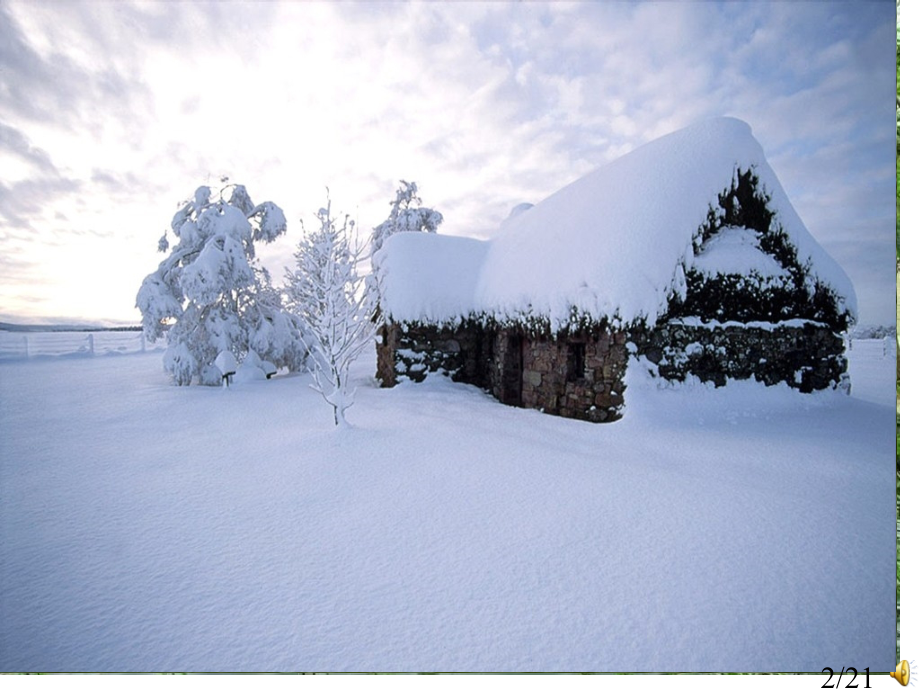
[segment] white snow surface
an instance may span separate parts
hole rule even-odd
[[[216,367],[220,370],[221,374],[225,375],[235,373],[238,366],[238,362],[232,353],[226,350],[222,350],[218,355],[214,363]]]
[[[857,340],[850,351],[853,394],[806,395],[750,382],[658,388],[637,365],[629,368],[628,416],[613,425],[594,425],[503,406],[480,390],[439,378],[386,390],[373,386],[373,353],[357,362],[358,391],[349,429],[334,430],[328,408],[305,376],[287,375],[221,389],[171,386],[158,354],[3,362],[0,375],[0,671],[815,671],[834,663],[888,670],[895,659],[895,355],[880,341],[867,348]]]
[[[856,298],[851,281],[835,261],[813,239],[792,206],[748,124],[733,118],[715,118],[657,139],[587,175],[525,211],[506,219],[497,235],[475,251],[455,253],[455,246],[446,237],[424,238],[416,233],[384,247],[378,263],[387,273],[383,286],[383,308],[396,321],[428,320],[451,322],[477,311],[508,319],[536,316],[547,318],[554,331],[568,324],[573,309],[597,319],[605,317],[627,322],[642,318],[652,322],[666,310],[668,297],[682,286],[683,269],[692,255],[692,239],[721,192],[729,187],[736,170],[754,168],[777,216],[811,279],[829,285],[840,297],[840,307],[856,315]],[[475,282],[475,290],[450,284],[457,273]],[[451,271],[422,269],[425,262],[435,262]]]
[[[707,276],[726,275],[747,275],[756,274],[763,278],[789,278],[789,272],[781,266],[775,258],[763,252],[759,247],[759,241],[755,231],[748,228],[726,227],[704,244],[699,254],[692,259],[690,266]]]
[[[476,292],[480,269],[489,245],[476,239],[426,233],[411,232],[396,234],[390,237],[374,258],[381,287],[384,307],[394,319],[401,321],[447,322],[467,317],[474,313],[477,303]]]

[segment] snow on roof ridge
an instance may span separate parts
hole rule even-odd
[[[381,288],[381,301],[384,312],[396,321],[416,321],[436,323],[448,323],[470,316],[476,311],[475,294],[480,268],[488,246],[486,242],[472,238],[416,232],[404,232],[391,235],[373,258]]]
[[[394,320],[449,322],[480,312],[508,321],[536,316],[547,320],[554,331],[567,326],[573,312],[600,320],[605,318],[628,322],[644,319],[650,322],[666,312],[668,299],[683,281],[683,266],[692,254],[692,241],[721,192],[730,186],[737,170],[753,168],[771,199],[770,206],[814,280],[821,280],[840,295],[840,309],[856,313],[855,293],[846,274],[816,242],[797,215],[747,123],[732,117],[711,118],[647,143],[562,188],[534,206],[503,221],[501,231],[490,241],[409,233],[386,246],[378,260],[388,275],[384,281],[384,309]]]

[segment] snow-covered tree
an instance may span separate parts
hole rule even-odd
[[[442,214],[432,209],[421,206],[422,201],[417,194],[417,186],[415,182],[407,182],[401,179],[400,187],[397,191],[395,200],[391,202],[391,210],[389,218],[373,229],[373,236],[371,254],[375,253],[380,249],[387,238],[395,233],[411,231],[418,232],[422,231],[435,233],[443,220]]]
[[[214,363],[219,352],[230,351],[240,360],[250,351],[282,368],[301,369],[306,357],[303,339],[295,320],[283,310],[279,293],[271,287],[269,275],[255,260],[255,241],[271,242],[286,231],[287,223],[283,211],[270,201],[255,206],[243,185],[229,185],[216,194],[207,186],[199,187],[192,198],[177,211],[172,220],[171,229],[178,240],[156,270],[144,279],[137,295],[136,305],[142,314],[145,335],[151,342],[166,334],[168,342],[163,364],[178,386],[195,382],[218,385],[221,377]],[[159,250],[165,252],[171,249],[165,232],[159,243]]]
[[[340,223],[331,214],[331,203],[327,198],[327,205],[318,211],[319,229],[304,236],[295,252],[295,270],[286,269],[286,294],[290,310],[307,328],[312,338],[310,369],[313,375],[314,387],[333,408],[335,425],[346,424],[345,412],[354,402],[354,388],[349,385],[349,370],[354,361],[374,337],[374,325],[371,317],[375,302],[364,278],[359,274],[358,265],[363,259],[364,247],[358,246],[354,231],[354,221],[347,217]]]

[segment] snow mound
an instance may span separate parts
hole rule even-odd
[[[224,350],[219,353],[214,363],[216,367],[220,370],[221,374],[226,375],[235,373],[238,365],[237,360],[231,352]]]
[[[504,229],[507,224],[513,219],[519,216],[534,207],[534,204],[528,202],[524,202],[513,207],[506,219],[502,221],[500,228]]]
[[[790,274],[771,256],[764,253],[759,247],[759,239],[755,231],[749,228],[725,227],[718,234],[705,243],[700,254],[694,257],[691,267],[708,276],[725,275],[744,275],[756,273],[765,278],[786,278]]]

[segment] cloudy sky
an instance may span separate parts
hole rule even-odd
[[[338,3],[0,2],[0,320],[37,321],[54,317],[139,321],[134,301],[140,282],[164,258],[155,249],[178,204],[202,184],[217,185],[223,175],[246,185],[255,201],[273,200],[285,210],[292,227],[284,240],[258,250],[278,283],[300,234],[299,218],[310,224],[329,187],[334,210],[351,213],[365,230],[385,219],[399,179],[415,180],[425,203],[444,213],[443,233],[488,237],[517,202],[536,202],[580,176],[649,140],[707,117],[728,114],[748,121],[806,226],[847,271],[857,288],[862,323],[895,322],[895,2],[506,2]]]

